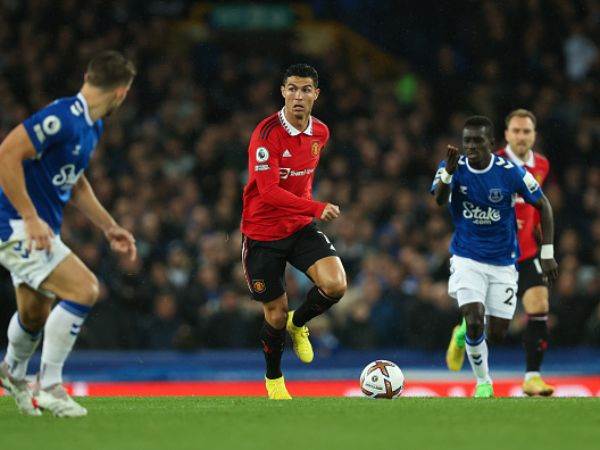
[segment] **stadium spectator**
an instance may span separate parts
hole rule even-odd
[[[100,199],[138,239],[140,262],[128,263],[111,256],[101,237],[79,215],[67,210],[63,238],[102,280],[102,298],[83,329],[80,345],[89,348],[196,348],[250,345],[247,337],[255,335],[260,311],[252,307],[239,262],[240,252],[239,218],[248,138],[260,119],[276,109],[278,75],[288,61],[311,61],[322,75],[324,100],[314,113],[330,125],[332,137],[316,175],[315,196],[341,205],[342,218],[324,229],[335,244],[348,272],[350,288],[341,310],[318,324],[318,347],[342,347],[403,345],[442,349],[458,313],[444,292],[447,275],[447,250],[450,231],[447,214],[436,209],[427,191],[431,176],[448,143],[457,143],[464,118],[473,113],[486,114],[499,126],[507,111],[522,106],[536,112],[541,139],[535,146],[549,158],[553,168],[545,190],[555,210],[557,258],[564,272],[551,294],[552,345],[598,344],[600,285],[600,103],[597,84],[600,67],[597,44],[600,32],[590,2],[554,2],[556,13],[543,10],[539,1],[511,2],[504,9],[489,1],[473,4],[468,14],[475,29],[462,29],[468,18],[444,21],[450,28],[428,38],[424,52],[416,29],[413,41],[387,39],[387,48],[404,47],[397,54],[401,69],[395,76],[379,77],[367,60],[356,62],[342,50],[319,56],[287,53],[285,62],[266,51],[250,51],[242,44],[230,47],[216,40],[191,46],[171,25],[187,16],[185,7],[178,17],[165,17],[134,0],[102,8],[99,0],[60,3],[41,0],[0,3],[0,138],[32,112],[54,98],[77,90],[84,61],[98,49],[119,48],[135,59],[139,74],[127,101],[108,126],[88,175]],[[0,275],[0,323],[9,319],[10,279],[4,270]],[[398,16],[378,21],[380,36],[397,37]],[[287,277],[292,306],[303,299],[307,286]],[[525,42],[526,53],[508,57],[517,42]],[[516,19],[528,26],[506,26]],[[177,41],[177,52],[163,45]],[[222,336],[224,326],[236,335]]]

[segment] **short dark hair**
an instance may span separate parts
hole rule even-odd
[[[522,108],[520,108],[510,112],[506,117],[505,121],[505,125],[508,130],[509,124],[510,122],[513,117],[526,117],[530,119],[532,121],[534,128],[536,128],[537,122],[535,115],[530,111],[526,109]]]
[[[287,68],[283,76],[282,85],[286,86],[285,85],[288,78],[294,76],[305,78],[311,78],[316,89],[318,86],[318,74],[315,68],[308,64],[302,63],[292,65]]]
[[[486,128],[489,139],[494,139],[494,126],[490,119],[485,116],[481,116],[475,115],[477,116],[472,116],[467,118],[465,122],[464,127],[482,127]]]
[[[123,85],[129,84],[133,79],[137,72],[134,64],[119,52],[110,50],[108,51],[103,51],[96,55],[88,64],[86,72],[86,81],[99,88],[108,89]]]

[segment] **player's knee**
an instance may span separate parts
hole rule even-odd
[[[524,309],[527,314],[547,314],[549,310],[548,291],[547,287],[541,286],[536,286],[526,290],[522,298]]]
[[[342,273],[335,276],[324,280],[323,280],[319,288],[325,295],[331,299],[338,301],[345,295],[347,288],[347,282],[345,277]]]
[[[541,314],[547,314],[549,310],[549,306],[547,298],[533,298],[528,300],[528,302],[524,302],[524,308],[526,313],[530,315]]]
[[[477,339],[483,334],[484,330],[484,319],[478,315],[474,314],[473,315],[469,315],[465,317],[467,325],[467,336],[471,339]]]
[[[288,309],[287,305],[278,304],[274,305],[265,306],[264,310],[265,318],[268,324],[277,329],[283,329],[286,325],[287,319]]]
[[[100,288],[98,280],[95,275],[91,274],[89,278],[85,283],[81,283],[79,292],[77,296],[80,297],[73,300],[78,300],[84,304],[91,306],[95,304],[99,296],[100,292]]]

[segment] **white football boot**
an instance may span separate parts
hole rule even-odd
[[[87,415],[87,409],[77,403],[70,397],[62,384],[56,384],[45,389],[41,389],[38,376],[38,381],[34,390],[34,396],[40,409],[49,410],[55,417],[81,417]]]
[[[29,416],[41,416],[42,412],[39,408],[31,390],[30,389],[26,380],[15,380],[10,374],[8,364],[3,361],[0,365],[0,384],[4,389],[7,394],[13,397],[20,412]]]

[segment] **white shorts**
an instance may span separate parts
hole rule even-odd
[[[483,303],[486,311],[486,315],[512,320],[516,306],[516,298],[518,278],[518,271],[514,265],[506,266],[497,266],[483,263],[455,255],[450,258],[450,276],[448,288],[449,295],[457,300],[459,307],[465,304],[475,302]]]
[[[43,250],[34,250],[28,252],[23,220],[11,220],[10,223],[13,232],[7,241],[0,241],[0,264],[6,268],[11,274],[13,285],[16,287],[22,284],[26,284],[32,288],[49,297],[53,297],[53,294],[39,287],[42,283],[58,265],[61,262],[72,252],[62,241],[59,235],[55,235],[52,241],[51,251],[47,252]]]

